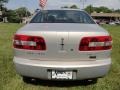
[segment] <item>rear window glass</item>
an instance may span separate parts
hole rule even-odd
[[[30,23],[80,23],[91,24],[95,24],[95,23],[91,17],[89,15],[82,11],[68,10],[43,10],[45,11],[41,11],[37,14],[35,16],[31,21]]]

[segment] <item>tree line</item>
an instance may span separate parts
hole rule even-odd
[[[115,9],[117,10],[113,9],[110,9],[104,6],[98,7],[94,7],[91,5],[90,5],[86,7],[85,10],[86,11],[89,13],[93,13],[94,12],[99,13],[103,12],[104,13],[120,13],[120,9]]]
[[[89,13],[94,13],[92,12],[101,13],[99,12],[108,13],[120,13],[120,9],[114,10],[116,9],[110,9],[104,6],[98,7],[93,7],[92,5],[88,5],[84,10],[88,12]],[[73,9],[71,8],[76,9],[80,9],[76,6],[78,5],[74,5],[70,6],[64,6],[60,8],[70,8]]]
[[[0,0],[0,11],[2,11],[2,15],[0,19],[1,22],[3,19],[3,18],[7,17],[7,21],[10,22],[14,23],[18,23],[22,22],[23,18],[25,17],[29,17],[31,14],[29,10],[25,7],[23,7],[13,10],[8,9],[3,5],[6,3],[8,3],[8,0]]]
[[[31,14],[29,10],[25,7],[23,7],[13,10],[7,9],[4,5],[6,2],[7,4],[9,0],[0,0],[0,11],[2,11],[2,16],[0,17],[0,21],[4,20],[2,19],[6,17],[7,17],[7,21],[10,22],[14,23],[18,23],[22,22],[23,18],[25,17],[29,17]],[[89,13],[97,12],[98,13],[102,12],[105,13],[120,13],[120,9],[114,10],[115,9],[110,9],[106,7],[103,6],[99,7],[93,7],[92,5],[88,5],[90,6],[87,6],[84,10],[88,12]],[[74,5],[70,6],[64,6],[60,8],[70,8],[73,9],[71,8],[76,9],[80,9],[76,6],[78,5]]]

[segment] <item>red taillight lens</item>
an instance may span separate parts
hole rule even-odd
[[[21,35],[15,35],[14,38],[14,44],[13,42],[14,48],[21,49],[34,50],[46,50],[46,46],[45,41],[42,37],[35,36]]]
[[[103,50],[108,50],[112,48],[112,40],[111,36],[96,36],[94,37],[86,37],[82,38],[82,39],[79,46],[79,50],[82,51],[90,51]]]

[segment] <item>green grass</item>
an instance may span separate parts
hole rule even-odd
[[[42,81],[37,84],[27,84],[23,82],[21,77],[17,74],[16,74],[13,63],[13,57],[12,44],[12,40],[13,36],[17,29],[21,27],[23,25],[19,24],[6,24],[0,23],[0,90],[120,90],[120,26],[112,26],[106,25],[102,27],[106,28],[109,31],[113,38],[113,43],[112,60],[112,66],[110,71],[108,75],[105,77],[98,80],[98,83],[94,84],[84,85],[78,83],[80,82],[75,82],[71,84],[71,83],[67,82],[71,85],[67,86],[63,84],[65,83],[60,83],[64,85],[61,86],[59,83],[59,85],[55,85],[57,84],[55,83],[51,85],[50,83],[52,82],[42,82]]]

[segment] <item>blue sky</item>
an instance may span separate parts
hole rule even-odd
[[[23,6],[28,8],[29,10],[33,11],[37,8],[39,8],[39,3],[38,5],[39,1],[40,0],[9,0],[9,3],[4,6],[6,6],[10,9],[15,9],[20,7],[24,7]],[[69,6],[75,4],[82,9],[83,7],[83,3],[81,1],[83,0],[48,0],[46,7],[47,8],[60,8],[61,6],[65,6],[65,5]],[[97,7],[100,6],[106,6],[110,8],[119,9],[120,9],[120,0],[85,0],[86,2],[85,1],[85,6],[90,5],[90,4]]]

